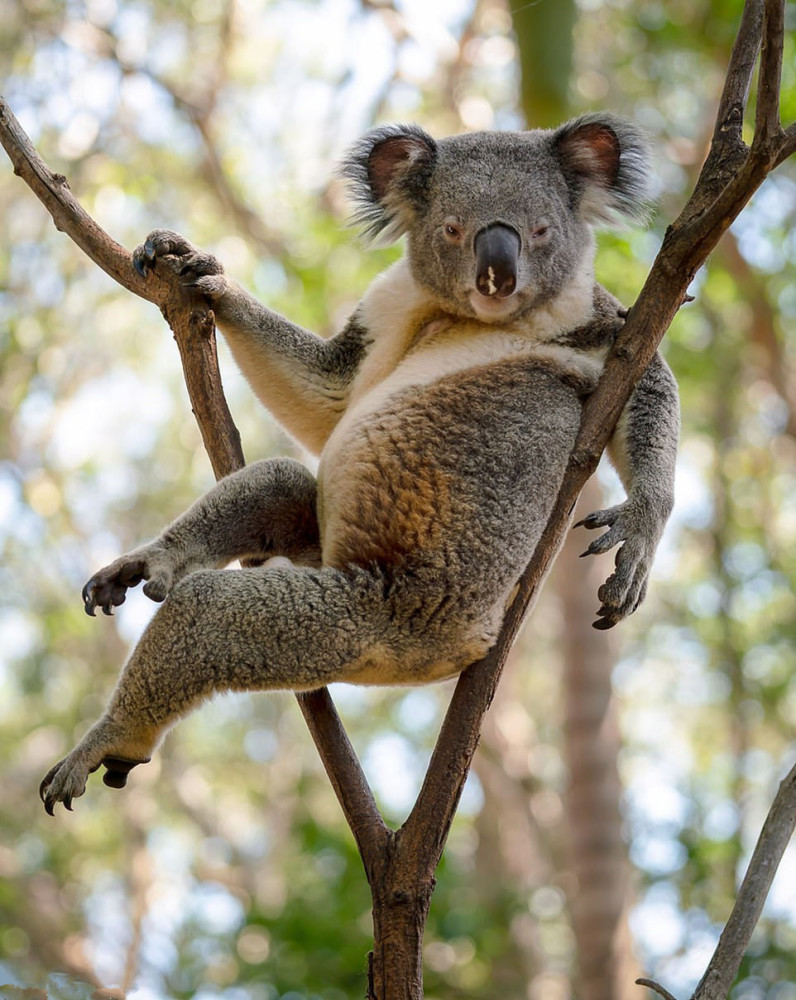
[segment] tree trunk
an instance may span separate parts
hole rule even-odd
[[[373,904],[374,949],[369,956],[367,1000],[423,1000],[422,948],[423,935],[434,886],[433,875],[424,876],[418,871],[417,858],[404,856],[400,831],[390,835],[377,872],[369,873]]]

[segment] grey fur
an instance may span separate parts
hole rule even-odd
[[[284,459],[257,463],[221,482],[155,539],[92,576],[83,593],[87,611],[111,611],[139,581],[151,598],[164,602],[125,666],[105,714],[70,754],[47,774],[40,790],[48,812],[84,793],[88,775],[104,764],[106,783],[120,788],[132,767],[148,759],[169,726],[217,690],[311,689],[336,680],[365,684],[417,684],[456,674],[492,647],[518,580],[547,522],[579,425],[582,405],[623,322],[620,304],[593,282],[593,224],[619,212],[632,216],[644,210],[644,142],[635,127],[612,116],[591,115],[551,132],[481,133],[434,141],[415,126],[376,129],[361,140],[344,165],[370,234],[408,233],[407,255],[373,283],[342,333],[325,341],[271,312],[225,276],[220,263],[175,233],[157,229],[133,255],[142,274],[166,259],[211,302],[219,325],[254,390],[293,436],[321,456],[317,480],[302,465]],[[665,363],[657,356],[626,407],[609,449],[628,493],[626,502],[585,518],[585,526],[609,528],[587,551],[603,552],[621,542],[615,571],[600,590],[599,628],[611,627],[642,601],[652,558],[672,505],[678,414],[676,385]],[[481,291],[476,290],[474,245],[478,234],[499,224],[502,238],[480,243]],[[235,558],[266,559],[285,556],[275,565],[218,573]],[[501,279],[493,282],[489,254],[499,246]]]

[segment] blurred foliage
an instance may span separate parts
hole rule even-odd
[[[221,698],[179,726],[157,759],[118,794],[94,783],[73,814],[46,818],[34,792],[42,775],[100,711],[126,650],[151,614],[144,598],[134,595],[113,621],[87,619],[80,608],[79,587],[96,567],[155,532],[212,482],[170,338],[155,310],[121,291],[63,237],[10,169],[0,171],[0,698],[3,809],[0,854],[0,982],[48,989],[50,997],[88,997],[95,986],[116,984],[133,996],[289,1000],[362,996],[370,929],[368,890],[356,853],[292,697]],[[156,226],[176,228],[219,254],[236,278],[295,320],[326,333],[338,328],[367,284],[398,251],[360,252],[348,231],[340,183],[329,179],[335,157],[372,120],[417,120],[436,135],[465,128],[520,127],[518,53],[509,10],[500,0],[357,2],[353,0],[195,0],[0,0],[0,71],[5,95],[51,167],[65,172],[89,213],[129,248]],[[624,633],[615,682],[623,711],[626,836],[637,879],[630,924],[644,969],[684,996],[702,973],[778,778],[793,759],[796,535],[796,385],[793,374],[796,177],[790,163],[769,181],[717,250],[667,339],[666,354],[681,383],[684,421],[677,508],[648,602]],[[478,1000],[499,994],[567,1000],[574,950],[565,904],[574,887],[563,854],[561,716],[556,677],[562,619],[552,594],[541,601],[502,686],[439,875],[426,937],[427,996]],[[699,169],[741,8],[740,0],[579,0],[563,61],[573,58],[568,97],[573,111],[607,106],[641,120],[655,138],[661,207],[652,230],[601,236],[598,278],[629,303],[642,284],[666,223],[678,211]],[[445,686],[411,692],[340,690],[334,694],[389,820],[398,824],[413,800],[450,689]],[[790,852],[734,993],[734,1000],[796,999],[796,857]],[[250,460],[296,448],[253,400],[222,349],[226,388]],[[786,40],[782,117],[796,118],[796,54],[792,33]]]

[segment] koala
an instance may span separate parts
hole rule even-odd
[[[590,114],[551,130],[462,134],[436,141],[418,126],[388,125],[366,133],[342,164],[367,236],[385,243],[406,235],[406,254],[372,282],[341,333],[325,340],[268,310],[226,275],[219,261],[174,232],[156,229],[133,254],[140,274],[168,266],[207,300],[238,364],[259,398],[288,432],[319,459],[317,475],[286,457],[257,462],[221,481],[157,537],[95,573],[82,591],[87,613],[110,613],[138,583],[161,605],[126,664],[104,714],[69,755],[50,770],[39,789],[48,813],[83,794],[89,774],[104,765],[104,783],[121,788],[133,766],[148,761],[169,726],[218,691],[309,690],[334,682],[388,685],[427,684],[456,674],[488,653],[548,519],[579,427],[583,402],[595,385],[626,313],[594,279],[595,226],[644,215],[647,180],[646,142],[636,126],[610,114]],[[608,448],[628,498],[579,522],[589,528],[608,528],[583,554],[604,553],[619,543],[615,570],[600,589],[597,628],[609,628],[634,611],[645,595],[651,563],[671,507],[679,419],[676,383],[664,361],[656,356],[627,404]],[[258,564],[219,573],[234,560]]]

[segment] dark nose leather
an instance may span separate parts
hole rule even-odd
[[[521,242],[517,233],[513,228],[501,223],[496,223],[485,228],[477,234],[474,245],[476,260],[476,287],[479,293],[487,297],[507,298],[515,291],[517,282],[517,268]]]

